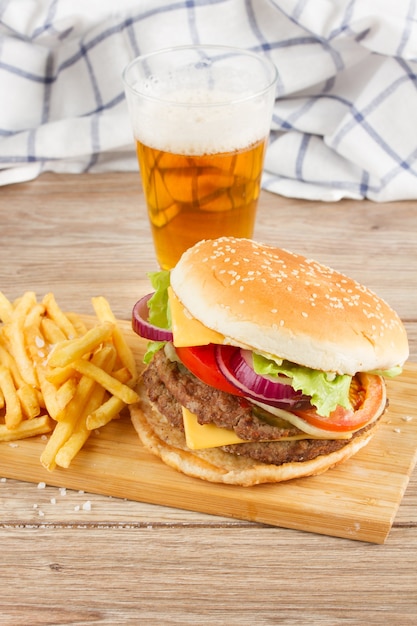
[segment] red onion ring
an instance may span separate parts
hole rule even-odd
[[[154,341],[172,341],[173,337],[172,331],[155,326],[148,321],[149,313],[148,300],[154,295],[151,293],[146,295],[136,302],[132,311],[132,328],[135,333],[144,338]]]
[[[296,391],[287,381],[284,383],[278,382],[270,377],[264,377],[256,373],[248,363],[244,355],[244,351],[237,347],[220,345],[216,347],[215,354],[216,361],[219,368],[223,375],[247,397],[272,406],[281,406],[284,408],[294,408],[309,402],[309,398],[303,395],[301,391]]]

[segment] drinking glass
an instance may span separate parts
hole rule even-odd
[[[157,259],[161,269],[171,269],[185,250],[200,240],[223,236],[252,237],[254,227],[265,152],[269,134],[277,79],[277,68],[265,57],[245,50],[215,45],[197,45],[166,49],[136,58],[128,64],[122,74],[136,146],[139,167]]]

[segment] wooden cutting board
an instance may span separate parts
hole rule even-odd
[[[387,382],[390,405],[383,422],[371,443],[346,463],[319,476],[295,480],[277,485],[260,485],[248,488],[225,485],[212,484],[185,476],[166,466],[142,447],[131,424],[128,416],[109,424],[98,433],[94,433],[68,469],[59,468],[50,473],[41,466],[39,458],[45,444],[40,437],[19,441],[17,445],[0,442],[0,475],[4,477],[68,488],[179,508],[334,536],[375,543],[383,543],[388,535],[417,459],[417,364],[409,363],[400,377]],[[140,364],[146,343],[131,332],[129,322],[120,323]]]

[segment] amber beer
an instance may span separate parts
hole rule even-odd
[[[157,257],[162,268],[168,269],[174,266],[179,259],[183,251],[203,238],[214,238],[225,235],[231,235],[241,237],[251,237],[253,232],[261,179],[266,141],[263,139],[244,149],[231,152],[189,156],[156,149],[137,141],[137,152],[143,187],[147,201],[149,217]]]
[[[269,60],[251,52],[230,47],[197,45],[166,49],[135,58],[124,70],[123,77],[136,146],[140,171],[158,263],[164,269],[172,268],[186,249],[202,239],[224,236],[251,237],[253,232],[266,144],[270,128],[277,76],[276,68]]]

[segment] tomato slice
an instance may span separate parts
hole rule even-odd
[[[186,347],[176,347],[176,353],[184,365],[198,378],[208,385],[231,394],[239,396],[245,395],[235,387],[227,380],[218,367],[215,356],[215,344],[207,344],[209,345]]]
[[[379,410],[385,399],[385,384],[381,376],[375,375],[360,373],[353,378],[350,393],[350,398],[353,409],[349,410],[339,406],[327,417],[320,416],[313,407],[306,409],[291,409],[292,413],[303,419],[310,424],[324,430],[346,432],[357,430],[366,425]],[[177,355],[185,366],[198,378],[208,385],[228,393],[245,398],[245,394],[230,383],[222,373],[218,367],[215,354],[216,346],[212,344],[202,346],[182,347],[176,347]]]
[[[305,410],[294,410],[293,413],[307,422],[324,430],[335,431],[348,431],[357,430],[362,427],[371,420],[374,415],[378,412],[385,398],[385,384],[381,376],[361,373],[353,377],[351,388],[351,402],[353,406],[353,410],[348,410],[339,406],[327,417],[323,417],[318,414],[314,408]]]

